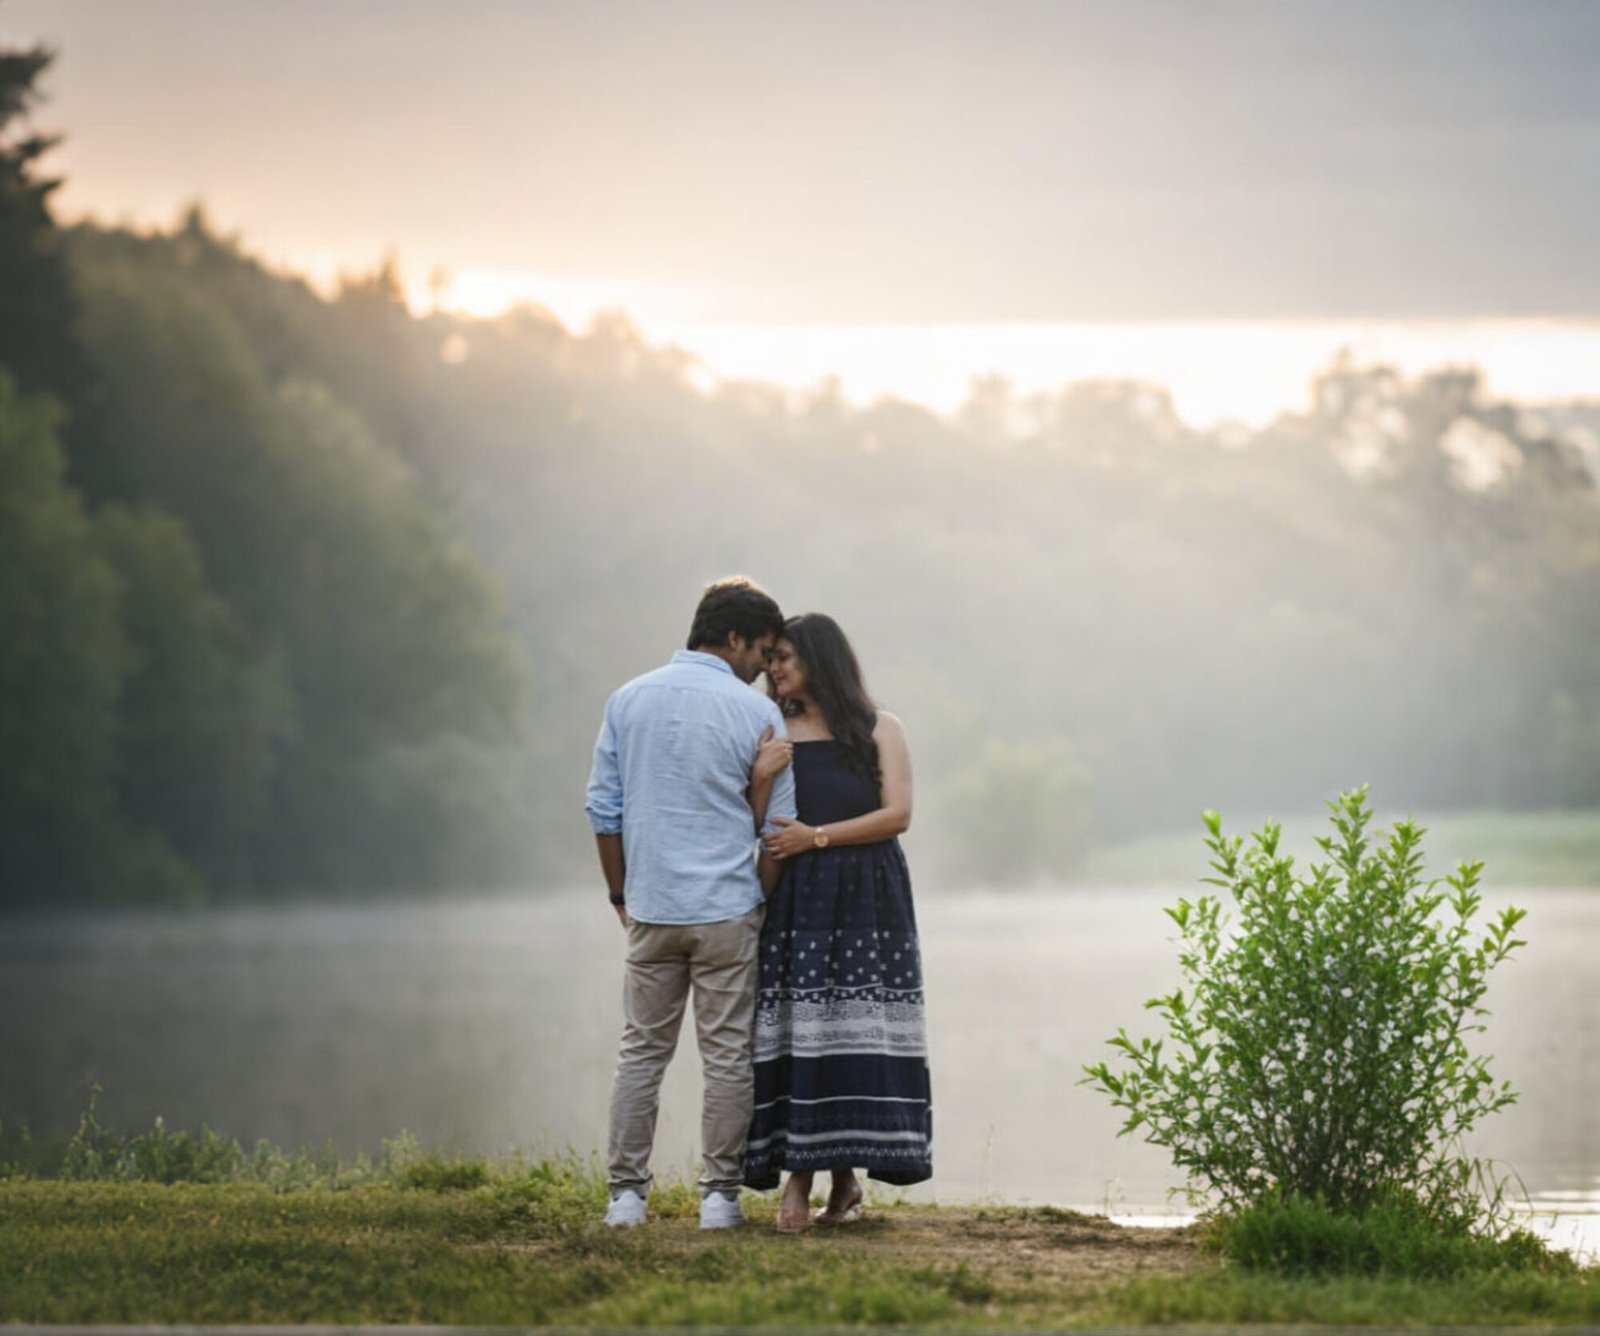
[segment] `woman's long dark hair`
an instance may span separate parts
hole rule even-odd
[[[791,644],[805,672],[809,694],[839,745],[849,768],[871,782],[876,790],[882,786],[878,747],[873,737],[878,711],[866,689],[856,655],[838,623],[826,614],[808,613],[786,620],[782,634]]]

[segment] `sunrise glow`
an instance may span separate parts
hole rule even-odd
[[[1179,416],[1198,429],[1234,422],[1257,428],[1284,412],[1305,408],[1312,379],[1343,353],[1359,364],[1388,364],[1412,375],[1445,366],[1478,366],[1494,394],[1522,402],[1576,398],[1592,393],[1595,366],[1600,366],[1600,321],[1505,319],[1470,321],[1371,321],[826,325],[720,324],[696,318],[703,304],[695,294],[662,287],[544,276],[531,271],[463,271],[430,287],[426,272],[407,279],[406,290],[414,310],[436,309],[487,319],[526,303],[547,310],[580,335],[602,311],[624,311],[652,344],[678,346],[698,359],[691,380],[703,394],[727,380],[752,380],[803,391],[835,378],[846,398],[860,405],[891,396],[947,414],[961,407],[975,377],[1003,375],[1019,395],[1047,393],[1082,380],[1121,379],[1154,383],[1169,390]]]
[[[1178,414],[1193,427],[1209,427],[1234,420],[1255,427],[1306,405],[1311,380],[1345,351],[1359,364],[1387,363],[1410,375],[1445,366],[1477,366],[1495,395],[1529,401],[1583,397],[1591,393],[1600,356],[1600,322],[1498,321],[1476,322],[1071,324],[806,327],[680,325],[647,329],[651,335],[694,352],[708,368],[724,377],[759,380],[802,389],[836,375],[847,398],[860,404],[891,395],[949,413],[961,405],[975,376],[1004,375],[1019,394],[1048,392],[1083,379],[1125,379],[1153,382],[1170,390]]]
[[[408,304],[417,311],[436,309],[489,319],[517,306],[532,305],[547,310],[576,333],[585,329],[597,313],[622,310],[640,324],[665,323],[694,316],[702,307],[695,294],[667,287],[587,277],[557,276],[525,270],[466,269],[456,272],[440,269],[406,273],[405,286]]]

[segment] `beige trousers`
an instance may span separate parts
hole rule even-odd
[[[700,1191],[736,1194],[742,1185],[743,1153],[753,1108],[753,1034],[759,933],[765,906],[760,905],[740,918],[704,924],[662,925],[629,921],[624,994],[625,1023],[610,1109],[609,1175],[612,1194],[628,1187],[645,1194],[651,1181],[649,1166],[657,1119],[660,1083],[675,1049],[688,995],[693,992],[697,1036],[704,1074],[702,1137],[704,1165]]]

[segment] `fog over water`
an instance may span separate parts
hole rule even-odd
[[[0,940],[0,1114],[26,1114],[39,1130],[75,1121],[88,1079],[103,1085],[102,1118],[125,1131],[141,1130],[159,1113],[171,1127],[213,1126],[248,1141],[261,1136],[289,1146],[331,1138],[347,1155],[407,1128],[426,1145],[472,1152],[599,1153],[620,1020],[622,936],[598,891],[435,906],[248,910],[11,922]],[[1117,1025],[1148,1032],[1142,1001],[1177,982],[1162,891],[1073,891],[1046,895],[928,894],[921,903],[935,1099],[936,1178],[911,1198],[1101,1205],[1128,1214],[1160,1209],[1176,1179],[1162,1151],[1115,1135],[1120,1120],[1103,1097],[1075,1083]],[[1583,891],[1491,893],[1485,913],[1508,899],[1529,908],[1526,950],[1494,975],[1488,999],[1493,1070],[1523,1092],[1520,1103],[1486,1123],[1473,1149],[1515,1169],[1534,1197],[1596,1198],[1600,1172],[1600,974],[1592,968],[1600,897]],[[698,1057],[686,1033],[664,1094],[655,1165],[660,1174],[693,1176],[698,1135]]]

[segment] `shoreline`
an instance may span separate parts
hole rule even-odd
[[[1285,1275],[1226,1263],[1206,1249],[1196,1228],[1138,1228],[1054,1207],[870,1205],[860,1222],[793,1236],[775,1231],[776,1202],[747,1200],[750,1227],[701,1232],[696,1192],[685,1184],[660,1185],[651,1195],[651,1220],[639,1229],[611,1230],[600,1224],[604,1184],[546,1166],[549,1172],[462,1188],[380,1185],[284,1192],[258,1185],[3,1182],[0,1196],[0,1322],[89,1330],[130,1326],[346,1332],[379,1327],[733,1330],[839,1331],[845,1329],[975,1332],[1312,1324],[1322,1327],[1592,1326],[1600,1320],[1600,1271],[1550,1261],[1524,1270],[1471,1270],[1435,1278],[1357,1274]]]

